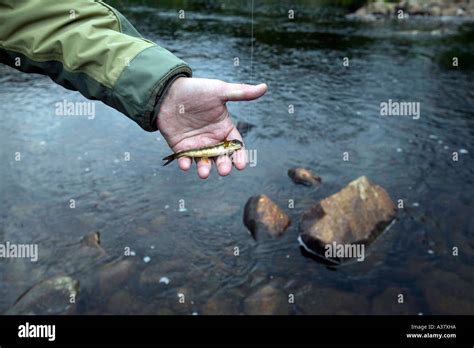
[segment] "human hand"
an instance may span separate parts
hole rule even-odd
[[[267,91],[267,84],[261,84],[256,86],[241,84],[231,84],[218,80],[180,77],[172,83],[161,103],[157,120],[157,126],[172,150],[176,152],[215,144],[224,140],[236,139],[242,141],[242,137],[232,121],[225,102],[232,101],[247,101],[259,98]],[[239,171],[246,167],[246,159],[244,147],[233,154],[232,160],[227,156],[220,156],[215,161],[218,173],[222,176],[228,175],[232,168],[232,162]],[[209,176],[211,168],[211,161],[206,159],[197,159],[197,170],[200,178],[205,179]],[[187,172],[192,165],[191,159],[187,157],[178,158],[179,168]]]

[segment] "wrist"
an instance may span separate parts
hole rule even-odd
[[[188,77],[183,74],[179,74],[170,78],[165,87],[161,95],[157,96],[154,107],[153,114],[152,124],[156,125],[156,129],[160,130],[159,123],[159,119],[162,114],[169,113],[169,95],[172,94],[173,86],[177,80]]]

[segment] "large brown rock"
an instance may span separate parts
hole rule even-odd
[[[250,231],[255,239],[260,232],[263,231],[274,237],[282,236],[290,224],[290,219],[286,213],[275,203],[265,195],[261,194],[261,195],[251,197],[247,202],[244,209],[244,224]]]
[[[317,204],[302,214],[299,226],[300,240],[307,248],[324,256],[325,246],[335,243],[339,245],[360,244],[368,244],[375,239],[392,220],[395,216],[395,206],[388,194],[382,187],[370,183],[367,177],[363,176],[353,181],[340,191],[322,200]]]

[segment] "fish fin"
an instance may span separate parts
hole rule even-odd
[[[165,166],[172,162],[172,161],[176,159],[176,154],[173,154],[168,156],[163,158],[163,160],[164,160],[168,161],[162,165]]]

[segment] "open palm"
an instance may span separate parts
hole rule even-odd
[[[225,140],[238,139],[242,142],[242,138],[232,121],[226,106],[226,101],[239,101],[252,100],[260,97],[267,91],[267,85],[261,84],[256,86],[240,84],[231,84],[218,80],[182,77],[173,82],[161,104],[157,121],[158,128],[163,135],[171,149],[175,152],[211,145]],[[232,168],[232,161],[237,169],[242,170],[246,165],[246,158],[244,149],[240,149],[231,159],[226,156],[221,156],[215,160],[218,173],[223,176],[228,175]],[[211,160],[197,159],[198,176],[204,179],[209,176],[211,168]],[[191,166],[191,158],[183,157],[178,160],[179,167],[186,172]]]

